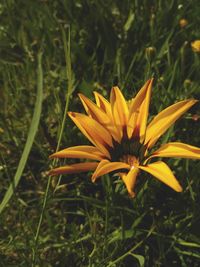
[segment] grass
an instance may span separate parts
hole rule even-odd
[[[200,61],[199,54],[192,51],[190,44],[193,40],[199,39],[199,18],[200,6],[199,1],[127,1],[94,1],[90,0],[78,1],[22,1],[4,0],[0,5],[0,118],[0,184],[1,208],[0,221],[0,266],[35,266],[54,267],[83,266],[98,267],[151,266],[155,267],[170,266],[200,266],[200,258],[199,206],[200,202],[199,191],[200,162],[191,160],[179,159],[166,160],[173,169],[184,189],[183,193],[177,193],[147,176],[140,178],[137,190],[137,198],[129,199],[123,184],[115,182],[108,176],[98,180],[95,184],[90,183],[90,174],[66,175],[53,180],[48,177],[48,170],[58,163],[48,160],[49,155],[60,148],[86,143],[85,139],[66,115],[67,110],[84,111],[76,94],[80,92],[92,98],[94,89],[108,98],[112,85],[118,85],[127,98],[131,98],[149,77],[155,76],[153,93],[150,109],[151,117],[169,105],[182,99],[193,98],[200,99],[199,74]],[[196,105],[170,129],[160,142],[176,140],[199,146],[199,120],[194,120],[194,115],[198,118],[200,104]],[[43,73],[43,98],[41,115],[38,97],[38,67]],[[188,19],[188,25],[182,29],[178,24],[181,18]],[[38,59],[38,55],[42,50],[42,65]],[[9,193],[10,198],[8,202],[3,202]]]

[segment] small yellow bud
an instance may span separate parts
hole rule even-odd
[[[145,54],[147,59],[151,59],[155,54],[156,52],[156,48],[154,47],[147,47],[145,50]]]
[[[183,28],[187,26],[188,25],[188,21],[185,19],[180,19],[179,24],[181,28]]]

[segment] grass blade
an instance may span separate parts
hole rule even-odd
[[[41,62],[42,60],[42,55],[40,52],[38,55],[38,63],[37,84],[37,93],[33,116],[32,119],[26,142],[17,170],[13,180],[9,186],[2,201],[0,205],[0,213],[2,212],[11,198],[13,194],[15,189],[17,186],[19,182],[24,169],[35,138],[36,133],[38,128],[39,121],[40,119],[42,106],[43,90],[43,75]]]
[[[62,137],[64,129],[65,122],[68,109],[69,101],[70,96],[73,90],[73,81],[71,63],[70,41],[70,29],[69,27],[68,36],[68,42],[64,31],[63,28],[62,30],[63,42],[64,46],[66,65],[66,70],[68,85],[67,89],[65,107],[62,122],[61,129],[59,134],[58,143],[56,149],[57,152],[59,150]],[[52,181],[52,177],[50,175],[47,182],[47,184],[43,201],[42,208],[35,236],[35,243],[33,248],[32,259],[32,266],[35,266],[35,262],[37,253],[38,240],[42,223],[47,203],[48,194],[49,194],[50,185]],[[58,187],[60,182],[61,176],[60,176],[55,187],[54,193],[55,192],[57,187]],[[52,166],[55,166],[56,160],[54,158]]]

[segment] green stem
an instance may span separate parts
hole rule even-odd
[[[60,146],[64,129],[67,111],[68,111],[69,102],[69,98],[71,94],[73,87],[73,83],[71,65],[70,52],[70,30],[69,28],[68,35],[68,43],[66,39],[66,35],[63,28],[62,30],[62,34],[64,46],[66,64],[67,76],[68,86],[66,96],[66,101],[65,106],[62,123],[57,145],[56,149],[56,153],[58,151]],[[34,240],[35,241],[33,250],[32,259],[32,267],[34,267],[37,253],[38,244],[38,240],[44,215],[45,209],[46,209],[49,192],[50,186],[52,179],[51,175],[50,177],[49,175],[42,206],[42,210],[40,216]],[[54,167],[56,163],[57,159],[54,159],[53,162],[52,166]],[[56,186],[56,189],[59,184],[61,177],[59,177],[59,180]],[[54,193],[56,190],[55,188]]]
[[[63,118],[61,126],[61,130],[60,133],[56,150],[57,152],[59,149],[62,138],[62,136],[64,129],[67,113],[69,105],[69,100],[70,96],[73,91],[73,80],[71,64],[71,59],[70,54],[71,56],[70,41],[70,29],[69,27],[68,36],[68,43],[67,41],[66,34],[63,28],[61,28],[63,41],[65,54],[66,69],[66,73],[68,84],[68,86],[66,96],[66,101]],[[60,175],[58,179],[58,181],[55,187],[54,192],[55,193],[60,183],[61,179],[62,176]]]
[[[109,263],[107,267],[116,266],[115,264],[119,262],[129,255],[132,255],[133,251],[135,250],[142,245],[145,240],[151,235],[155,228],[153,225],[152,227],[145,238],[138,243],[124,254],[115,260]]]

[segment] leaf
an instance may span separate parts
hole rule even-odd
[[[144,267],[145,260],[143,256],[138,254],[130,253],[130,255],[131,255],[139,261],[140,267]]]
[[[189,242],[182,239],[178,239],[177,242],[178,243],[183,246],[192,247],[196,248],[200,248],[200,244],[192,242]]]
[[[43,91],[43,74],[41,60],[42,62],[42,55],[40,52],[38,55],[38,62],[37,83],[37,93],[33,116],[32,119],[26,142],[17,170],[13,180],[9,186],[0,205],[0,213],[2,212],[11,198],[19,182],[26,164],[31,148],[33,144],[38,127],[41,114],[42,105]]]
[[[124,30],[125,32],[129,31],[129,30],[131,27],[133,23],[135,18],[135,14],[130,12],[130,13],[124,26]]]

